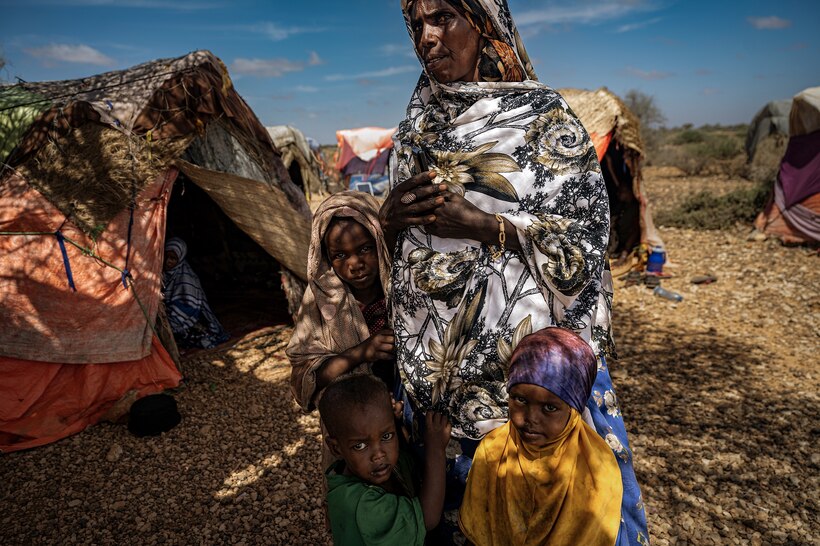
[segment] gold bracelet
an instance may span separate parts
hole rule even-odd
[[[504,219],[499,213],[495,213],[495,217],[499,224],[499,243],[498,248],[490,244],[491,252],[491,257],[493,261],[498,260],[502,256],[505,251],[505,247],[506,237]]]

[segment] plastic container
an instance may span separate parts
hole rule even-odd
[[[660,286],[656,286],[653,291],[655,295],[672,301],[679,302],[683,301],[683,296],[675,292],[671,291],[665,289]]]
[[[663,270],[663,265],[667,259],[663,247],[659,246],[653,246],[647,259],[646,272],[653,274],[660,274]]]

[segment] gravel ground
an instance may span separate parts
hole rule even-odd
[[[747,229],[712,232],[660,228],[675,266],[665,270],[676,275],[662,285],[685,296],[680,304],[655,297],[646,287],[615,284],[614,325],[621,359],[611,367],[630,433],[654,544],[820,544],[818,512],[820,454],[816,447],[820,430],[819,378],[813,363],[820,336],[820,270],[817,252],[746,240]],[[185,360],[186,380],[175,394],[184,420],[177,428],[159,438],[136,439],[121,425],[101,424],[73,437],[39,449],[0,456],[0,525],[4,544],[329,544],[320,507],[319,432],[316,417],[302,415],[291,401],[287,380],[289,372],[283,351],[290,329],[276,326],[250,334],[232,347],[213,353],[200,353]],[[684,189],[744,184],[740,181],[681,179],[665,171],[648,169],[646,187],[654,207],[672,206]],[[692,276],[708,272],[718,276],[717,283],[696,286],[688,282]]]

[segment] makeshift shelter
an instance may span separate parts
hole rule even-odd
[[[764,209],[755,220],[756,231],[779,238],[786,243],[796,244],[820,242],[820,87],[813,87],[798,93],[793,99],[789,116],[789,139],[774,186],[773,195]]]
[[[201,249],[252,247],[280,272],[285,291],[280,303],[294,311],[302,296],[311,214],[302,192],[291,182],[265,128],[235,90],[224,64],[208,51],[199,51],[174,59],[155,60],[129,69],[72,81],[29,83],[0,88],[0,257],[0,450],[5,452],[42,445],[73,434],[100,420],[119,401],[130,400],[177,385],[180,375],[167,350],[174,350],[172,339],[158,340],[163,327],[160,289],[165,233],[188,237],[189,256]],[[243,259],[237,254],[205,263],[200,275],[212,270],[238,274],[231,261]]]
[[[614,94],[605,87],[594,91],[574,89],[559,89],[560,93],[581,121],[592,139],[604,175],[610,202],[611,223],[609,253],[614,257],[630,252],[641,243],[651,246],[664,246],[655,228],[645,195],[642,190],[642,164],[644,153],[640,132],[640,123],[636,115]]]
[[[769,102],[755,115],[750,124],[747,133],[745,148],[749,163],[753,160],[758,148],[765,139],[774,137],[778,137],[786,138],[789,133],[789,113],[791,108],[792,100],[789,99],[785,100],[778,100]]]
[[[386,190],[387,184],[387,169],[390,153],[393,146],[392,137],[397,128],[388,129],[373,127],[342,130],[336,132],[338,145],[335,168],[340,171],[350,189],[364,189],[356,185],[360,183],[375,189],[372,193],[379,194]]]
[[[283,164],[288,170],[292,182],[301,188],[309,200],[313,193],[321,195],[327,191],[321,166],[307,138],[297,129],[291,126],[282,125],[273,127],[266,127],[275,146],[281,154]]]

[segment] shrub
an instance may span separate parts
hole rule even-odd
[[[656,134],[652,154],[652,164],[677,167],[688,176],[703,174],[743,175],[747,170],[744,166],[745,158],[740,131],[733,128],[725,129],[720,128],[694,129],[689,126],[680,130],[660,131]]]
[[[783,135],[772,135],[761,141],[757,147],[753,159],[748,163],[745,177],[756,182],[771,182],[775,180],[780,167],[781,161],[786,149],[787,143],[787,138]]]
[[[728,160],[740,155],[743,151],[739,141],[732,137],[714,135],[703,141],[692,147],[693,153],[707,157],[722,160]]]
[[[659,225],[671,227],[680,227],[707,230],[715,230],[731,228],[738,223],[750,224],[766,204],[771,190],[771,183],[759,183],[755,188],[736,190],[722,196],[717,196],[705,190],[693,195],[682,203],[679,207],[671,211],[659,211],[655,216],[655,220]]]
[[[706,138],[705,134],[698,130],[694,129],[685,129],[681,132],[674,138],[673,143],[677,145],[683,145],[695,143],[700,143],[705,142]]]

